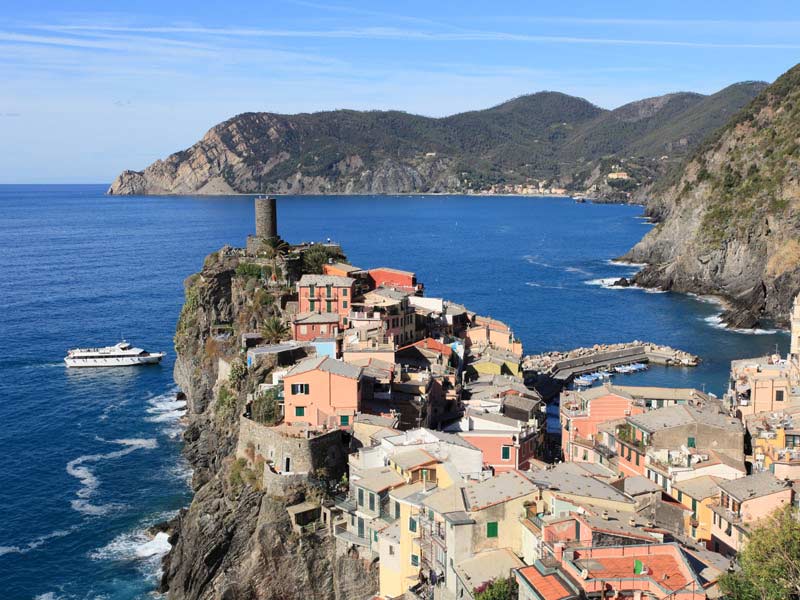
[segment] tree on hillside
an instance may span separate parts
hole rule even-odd
[[[265,340],[269,343],[277,343],[284,340],[288,337],[289,333],[288,327],[280,317],[271,317],[265,321],[262,327],[261,332]]]
[[[346,259],[339,249],[319,244],[321,245],[315,245],[307,249],[303,254],[303,273],[312,274],[321,274],[323,266],[330,259],[338,261]]]
[[[783,600],[800,598],[800,523],[797,510],[788,506],[778,509],[775,513],[759,522],[752,527],[747,543],[737,559],[740,569],[722,576],[719,583],[725,597],[731,600]]]

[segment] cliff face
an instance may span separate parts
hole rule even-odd
[[[282,600],[303,599],[338,600],[367,598],[377,590],[377,567],[347,556],[335,557],[333,540],[324,532],[296,534],[292,530],[285,506],[301,500],[308,491],[302,487],[292,490],[287,497],[274,497],[260,490],[258,485],[235,478],[233,458],[245,393],[253,381],[221,386],[217,379],[218,358],[236,355],[237,332],[254,328],[270,316],[281,316],[279,299],[272,300],[256,288],[252,279],[236,271],[238,259],[227,255],[225,249],[208,257],[202,271],[186,280],[186,299],[174,338],[177,354],[174,377],[187,397],[189,423],[185,435],[185,454],[194,469],[193,487],[196,493],[190,506],[178,516],[170,541],[173,547],[165,558],[161,589],[172,600]],[[211,334],[221,331],[233,333],[227,338]],[[263,379],[267,372],[246,375]]]
[[[796,66],[767,88],[720,132],[708,141],[686,164],[673,184],[656,191],[646,210],[658,223],[624,258],[649,264],[636,278],[638,284],[686,292],[717,294],[727,299],[731,306],[724,316],[727,323],[737,327],[752,327],[764,318],[786,323],[792,300],[800,289],[800,66]]]
[[[544,92],[518,98],[492,108],[435,119],[393,111],[338,111],[292,115],[244,113],[213,127],[198,143],[138,171],[124,171],[110,186],[110,195],[271,193],[302,194],[375,194],[429,192],[458,192],[487,189],[494,184],[545,180],[554,186],[582,190],[601,181],[618,160],[635,158],[630,165],[643,183],[664,171],[663,156],[680,157],[759,92],[763,84],[750,82],[729,87],[711,96],[680,93],[633,103],[612,111],[603,110],[582,99],[553,92]]]

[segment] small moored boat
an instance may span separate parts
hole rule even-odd
[[[94,348],[80,348],[70,349],[64,360],[67,367],[108,367],[131,366],[158,364],[166,354],[162,352],[152,353],[132,346],[124,340],[113,346]]]

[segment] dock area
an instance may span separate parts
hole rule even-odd
[[[591,348],[581,348],[565,352],[553,352],[525,357],[523,361],[524,371],[533,371],[547,376],[565,385],[581,375],[637,363],[647,363],[663,365],[688,366],[696,366],[700,361],[699,357],[681,350],[676,350],[671,347],[636,341],[632,343],[608,345],[598,345]]]

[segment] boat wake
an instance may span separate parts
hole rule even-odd
[[[134,438],[128,439],[109,440],[109,443],[121,445],[122,449],[102,454],[83,455],[67,463],[66,468],[67,473],[80,481],[81,487],[76,494],[77,498],[71,501],[72,508],[78,512],[86,515],[97,516],[106,514],[111,511],[120,508],[120,504],[108,504],[100,505],[91,503],[90,499],[95,493],[100,484],[100,480],[89,465],[107,460],[111,460],[125,456],[139,449],[153,449],[157,447],[157,441],[153,439],[145,439]]]

